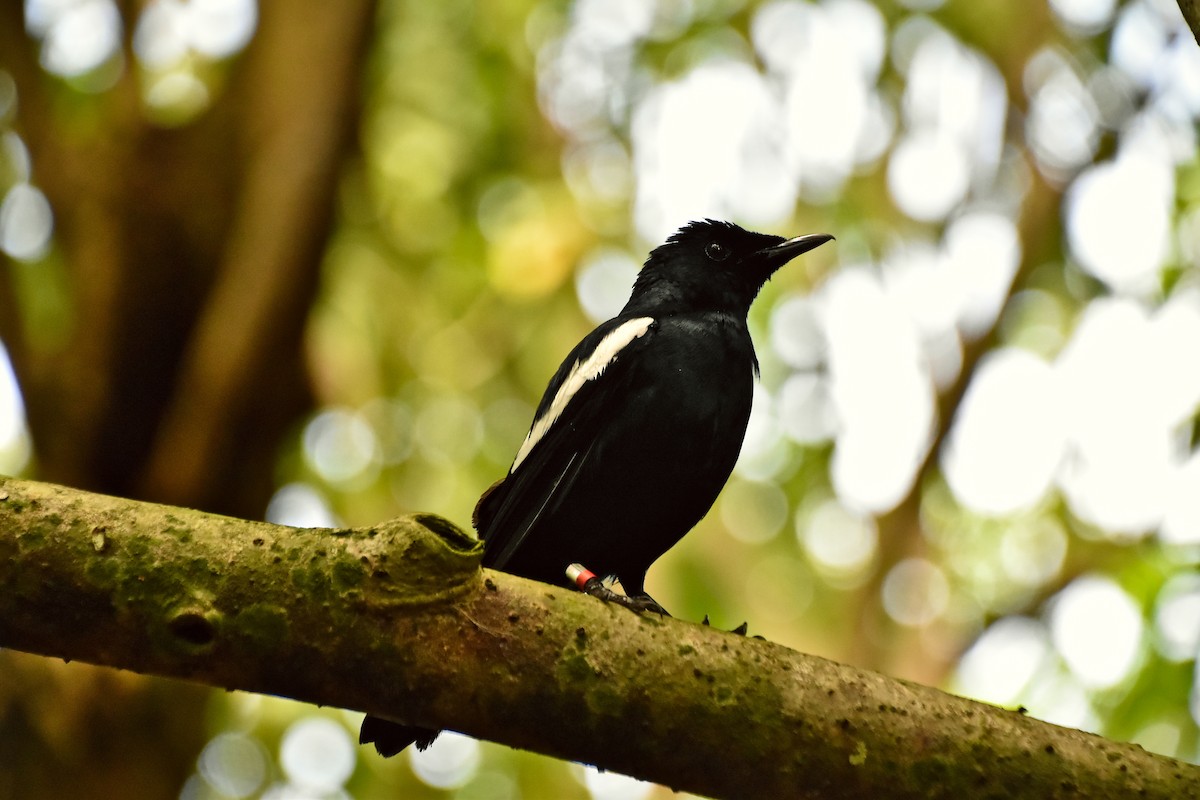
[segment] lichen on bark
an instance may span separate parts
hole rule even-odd
[[[1200,768],[938,691],[680,620],[632,613],[571,591],[480,568],[481,547],[475,539],[442,518],[419,514],[360,529],[296,529],[84,493],[36,482],[0,480],[0,646],[347,708],[430,727],[444,727],[717,797],[1200,797]]]

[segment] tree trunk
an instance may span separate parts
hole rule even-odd
[[[55,216],[54,254],[39,266],[4,263],[0,269],[0,337],[9,353],[24,396],[39,477],[79,487],[258,518],[266,511],[280,441],[313,405],[301,343],[331,225],[339,174],[355,143],[362,75],[374,13],[372,0],[343,3],[262,3],[256,33],[246,50],[228,65],[210,107],[193,123],[177,128],[158,127],[144,115],[131,41],[124,42],[126,68],[116,85],[98,97],[75,93],[39,67],[37,42],[26,36],[22,2],[0,4],[0,66],[17,82],[18,108],[14,126],[30,152],[33,182],[47,195]],[[175,797],[205,736],[206,693],[171,683],[149,681],[80,666],[45,665],[10,653],[0,656],[0,797]],[[134,4],[126,4],[125,33],[135,28]]]

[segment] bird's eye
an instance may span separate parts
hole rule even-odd
[[[714,241],[707,244],[705,248],[705,253],[712,261],[722,261],[726,259],[730,251],[719,242]]]

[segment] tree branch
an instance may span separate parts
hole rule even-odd
[[[478,568],[479,544],[443,519],[428,514],[401,518],[364,530],[295,529],[81,492],[48,484],[0,479],[0,646],[149,673],[356,709],[424,725],[446,727],[560,757],[584,761],[691,791],[722,797],[1200,797],[1200,768],[1010,712],[791,651],[777,645],[667,618],[639,617],[573,592]]]
[[[214,499],[229,495],[229,474],[212,466],[238,460],[246,423],[261,424],[256,412],[280,402],[278,393],[265,403],[264,398],[278,383],[290,388],[302,370],[299,347],[318,280],[321,262],[333,218],[336,186],[359,119],[360,75],[373,31],[374,1],[305,5],[303,11],[283,4],[264,4],[259,29],[241,67],[238,84],[228,88],[222,112],[235,114],[242,174],[232,201],[235,210],[211,291],[205,299],[181,359],[177,381],[140,479],[139,496],[210,506]],[[311,403],[305,398],[288,419],[293,419]],[[265,457],[274,458],[274,440]],[[274,377],[282,369],[291,380]]]
[[[1198,43],[1200,43],[1200,0],[1178,0],[1178,4],[1187,23]]]
[[[11,77],[16,87],[21,119],[8,121],[19,128],[22,121],[36,132],[44,129],[47,104],[43,89],[45,75],[39,67],[35,44],[26,32],[24,3],[0,3],[0,70]],[[29,344],[25,328],[27,321],[19,303],[16,270],[20,267],[6,254],[0,252],[0,340],[6,348],[15,373],[21,378],[32,372],[35,354]]]

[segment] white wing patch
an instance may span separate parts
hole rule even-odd
[[[606,335],[599,343],[590,356],[577,362],[559,388],[546,412],[535,420],[531,429],[518,452],[510,471],[511,475],[549,430],[578,391],[589,381],[598,378],[616,359],[621,351],[634,340],[643,336],[654,322],[654,318],[642,317],[627,321]]]

